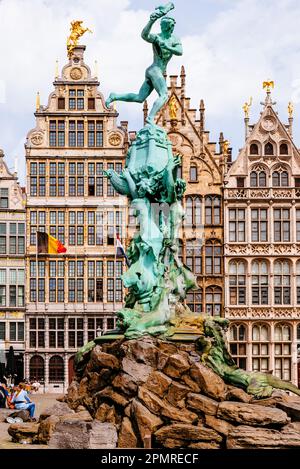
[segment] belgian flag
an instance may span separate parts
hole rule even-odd
[[[48,234],[44,232],[37,231],[37,253],[40,254],[61,254],[66,252],[67,251],[65,247],[60,241]]]

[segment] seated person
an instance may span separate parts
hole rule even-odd
[[[28,410],[30,414],[30,418],[33,419],[34,415],[35,408],[35,404],[31,401],[26,390],[26,386],[24,383],[20,383],[17,389],[14,393],[12,399],[12,403],[14,403],[15,407],[15,409],[20,410]]]

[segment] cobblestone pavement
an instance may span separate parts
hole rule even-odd
[[[5,449],[45,449],[49,448],[45,445],[26,445],[17,443],[13,443],[10,436],[7,431],[9,424],[0,421],[0,450]],[[43,410],[55,403],[57,397],[59,397],[59,394],[31,394],[30,397],[36,405],[36,409],[35,416],[38,419]]]

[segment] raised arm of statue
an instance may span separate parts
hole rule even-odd
[[[155,42],[157,35],[155,34],[151,34],[151,29],[156,20],[160,17],[158,13],[156,12],[152,14],[151,13],[150,19],[147,24],[142,31],[141,36],[144,40],[150,43],[151,43]]]

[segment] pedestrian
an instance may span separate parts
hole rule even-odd
[[[0,408],[5,408],[6,406],[6,402],[9,397],[9,394],[6,387],[4,383],[0,383]]]
[[[27,410],[29,411],[31,420],[34,421],[35,404],[31,401],[26,390],[26,386],[25,383],[20,383],[17,388],[13,395],[12,399],[12,403],[16,404],[15,405],[15,409],[20,410]]]

